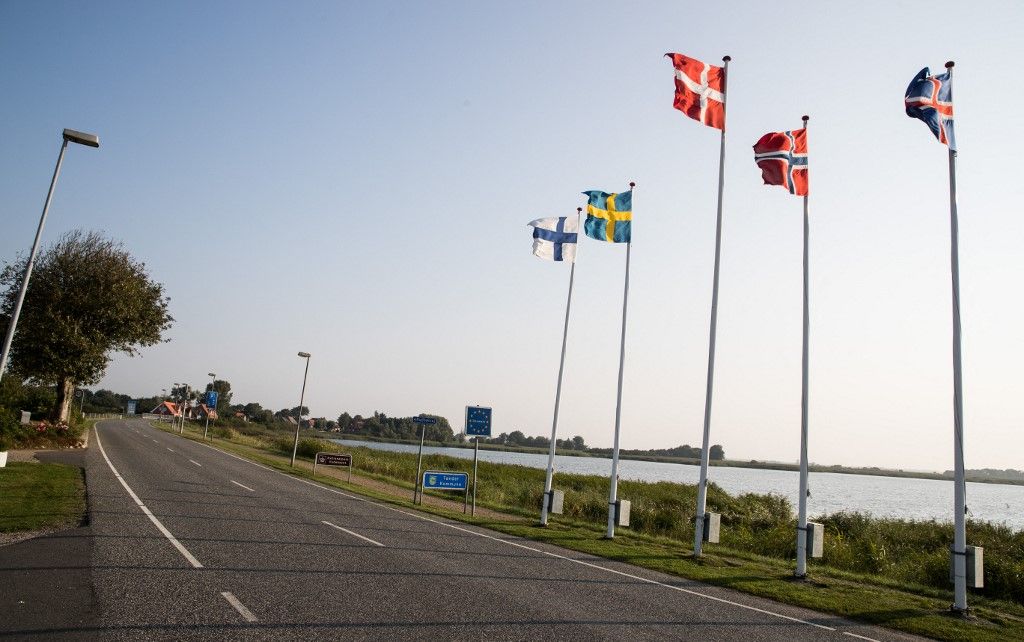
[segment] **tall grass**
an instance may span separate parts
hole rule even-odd
[[[877,575],[903,584],[949,589],[949,548],[953,536],[951,523],[881,518],[846,512],[815,518],[825,526],[824,559],[812,562],[845,571]],[[794,559],[796,552],[793,508],[787,499],[779,495],[747,493],[733,497],[711,482],[708,489],[708,510],[722,514],[722,548],[780,559]],[[692,542],[697,486],[674,483],[622,480],[619,484],[619,496],[632,502],[630,530],[677,539],[684,543]],[[969,521],[967,533],[972,544],[984,547],[985,586],[981,594],[1024,604],[1024,533],[986,522]],[[479,461],[477,503],[499,510],[527,516],[538,513],[543,493],[544,471],[523,466]],[[353,454],[353,467],[362,473],[412,486],[416,472],[416,454],[382,451],[364,447],[344,447],[328,441],[305,438],[299,440],[298,456],[309,459],[320,451],[345,451]],[[565,519],[602,524],[607,520],[608,482],[606,477],[558,473],[556,487],[565,492]],[[293,444],[291,437],[247,436],[232,430],[234,441],[291,455]],[[424,455],[423,469],[472,472],[472,461],[443,455]]]

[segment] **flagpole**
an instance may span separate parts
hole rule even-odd
[[[568,329],[574,280],[575,260],[575,253],[570,270],[570,277],[563,332],[563,338],[556,390],[551,437],[550,442],[540,522],[545,527],[548,522],[548,514],[550,509],[554,461],[556,450],[556,440],[560,397],[562,386]],[[579,232],[579,225],[582,209],[577,207],[577,235]],[[578,253],[579,244],[577,243],[576,252]]]
[[[627,249],[624,285],[623,310],[622,321],[616,408],[612,463],[610,485],[608,518],[606,538],[614,538],[615,532],[615,518],[617,499],[617,490],[620,434],[622,393],[624,364],[627,311],[631,241],[627,241]],[[635,182],[629,182],[631,192],[635,186]]]
[[[966,496],[963,442],[963,417],[960,300],[959,281],[958,226],[956,195],[956,151],[951,145],[948,150],[949,183],[950,189],[951,258],[954,391],[954,465],[955,469],[954,494],[954,540],[953,547],[954,569],[954,598],[953,611],[967,612],[966,575]],[[948,61],[945,66],[948,72],[951,86],[954,61]]]
[[[699,557],[702,553],[704,518],[706,506],[707,482],[709,461],[710,431],[717,322],[717,316],[720,264],[724,178],[725,142],[725,120],[726,112],[728,67],[731,57],[727,55],[722,58],[724,62],[722,83],[723,109],[723,127],[721,131],[717,213],[713,278],[713,287],[709,339],[709,351],[707,371],[707,380],[700,471],[695,522],[694,557]]]
[[[808,452],[808,401],[809,335],[809,232],[808,195],[805,193],[803,200],[803,330],[802,355],[801,435],[799,486],[799,511],[797,533],[797,562],[795,576],[802,579],[806,575],[807,539]],[[809,117],[805,114],[802,118],[805,131]]]

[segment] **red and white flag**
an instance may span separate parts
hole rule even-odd
[[[724,130],[725,124],[725,95],[724,88],[725,76],[724,69],[675,53],[667,53],[666,56],[671,58],[675,69],[675,84],[676,88],[674,106],[688,116],[709,126]]]

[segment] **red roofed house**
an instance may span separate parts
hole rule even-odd
[[[180,416],[180,410],[175,402],[165,401],[152,410],[150,414],[154,414],[164,416],[173,416],[177,417]]]

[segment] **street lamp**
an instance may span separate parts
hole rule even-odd
[[[99,141],[96,135],[76,131],[64,128],[63,135],[63,141],[39,223],[30,255],[24,273],[0,354],[0,380],[5,371],[11,345],[29,283],[49,208],[61,168],[68,141],[91,147],[99,147]]]
[[[306,359],[306,363],[300,400],[298,411],[298,415],[293,448],[293,452],[291,460],[291,466],[294,467],[296,457],[298,440],[299,438],[299,430],[301,426],[302,408],[303,408],[305,387],[308,374],[309,362],[311,355],[307,352],[298,352],[297,356]]]
[[[210,410],[208,402],[206,405],[206,418],[204,432],[204,440],[206,439],[209,427],[209,416]],[[212,373],[207,374],[212,378],[210,390],[214,390],[214,385],[216,378],[216,374]]]

